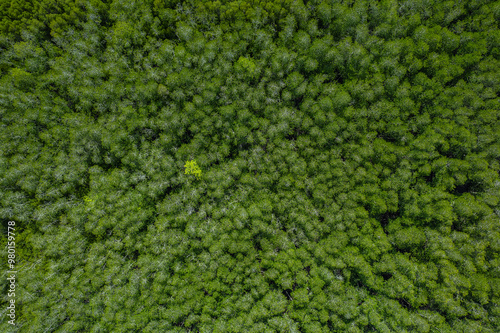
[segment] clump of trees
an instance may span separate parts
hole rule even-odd
[[[17,327],[1,322],[2,331],[123,332],[497,332],[500,328],[500,29],[500,8],[496,1],[322,1],[318,0],[234,1],[155,0],[29,1],[1,0],[0,51],[0,218],[5,231],[9,220],[16,221],[19,286],[16,292]],[[6,269],[0,284],[7,291]],[[7,292],[0,300],[5,313]]]

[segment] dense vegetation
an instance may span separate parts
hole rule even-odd
[[[500,332],[500,2],[484,0],[456,1],[330,1],[282,0],[269,1],[79,0],[0,0],[0,217],[4,234],[9,220],[16,221],[19,263],[18,318],[15,328],[6,323],[6,273],[2,270],[1,332]]]

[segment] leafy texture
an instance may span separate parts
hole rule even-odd
[[[0,331],[33,332],[500,332],[500,9],[498,1],[263,1],[125,0],[103,1],[1,1],[0,42],[0,216],[5,233],[9,219],[17,223],[18,286],[16,292],[16,327],[2,321]],[[2,271],[2,314],[5,319],[7,279]]]

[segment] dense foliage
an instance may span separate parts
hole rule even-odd
[[[0,0],[0,42],[0,217],[4,232],[10,219],[18,225],[19,287],[17,294],[17,327],[6,324],[6,273],[2,271],[1,332],[498,332],[500,328],[500,2],[487,0],[449,1],[428,0],[338,1],[276,0],[272,1],[76,0]]]

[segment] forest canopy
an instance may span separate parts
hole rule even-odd
[[[8,324],[7,237],[2,237],[1,332],[500,332],[500,1],[481,0],[459,1],[277,0],[271,1],[189,0],[0,0],[0,218],[5,236],[9,221],[15,221],[18,279],[16,293],[16,326]]]

